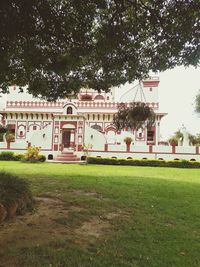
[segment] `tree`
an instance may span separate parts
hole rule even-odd
[[[197,95],[195,99],[195,109],[196,113],[200,113],[200,93],[198,94]]]
[[[179,141],[182,142],[183,140],[183,134],[180,129],[176,131],[173,136],[170,137],[168,141],[171,143],[173,143],[177,145],[178,145]],[[190,145],[195,145],[200,144],[200,136],[198,133],[196,136],[190,133],[188,133],[188,137],[189,139]]]
[[[186,66],[191,65],[197,66],[199,62],[199,49],[200,5],[199,0],[187,0],[183,1],[177,0],[139,0],[28,0],[0,0],[0,84],[3,93],[7,91],[9,85],[16,84],[20,86],[28,85],[28,91],[35,96],[41,96],[51,100],[64,97],[72,93],[77,93],[83,86],[99,90],[108,90],[111,86],[115,86],[146,77],[150,70],[157,71],[162,71],[182,64]]]

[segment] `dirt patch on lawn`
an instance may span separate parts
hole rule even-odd
[[[36,210],[23,216],[19,216],[12,220],[7,222],[0,226],[0,251],[4,250],[8,246],[23,247],[27,245],[32,245],[47,241],[53,240],[61,237],[67,233],[66,229],[61,225],[55,223],[54,219],[61,215],[67,218],[69,210],[64,207],[62,201],[58,199],[47,198],[41,197],[43,198],[36,198]]]
[[[102,195],[96,192],[90,192],[82,190],[76,189],[72,189],[74,190],[70,190],[69,192],[74,194],[77,195],[87,196],[91,197],[98,198],[102,199],[103,197]]]
[[[70,239],[74,242],[79,244],[84,247],[106,236],[111,232],[112,224],[116,217],[123,217],[126,215],[119,210],[115,212],[104,213],[100,216],[96,216],[88,215],[87,210],[81,207],[73,205],[69,206],[63,201],[59,199],[44,197],[38,197],[36,200],[36,207],[34,212],[27,214],[23,216],[19,216],[12,220],[0,225],[0,257],[1,259],[0,266],[15,266],[8,260],[7,255],[10,249],[14,248],[17,249],[34,246],[58,240]],[[6,264],[2,265],[5,260]]]

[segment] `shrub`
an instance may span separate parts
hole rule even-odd
[[[9,161],[19,161],[25,156],[22,154],[15,154],[14,152],[8,151],[4,151],[0,153],[0,161],[4,161],[2,160]]]
[[[14,154],[14,160],[16,161],[20,161],[24,158],[24,154]]]
[[[14,160],[14,152],[6,151],[4,151],[0,153],[0,160],[8,160],[6,161]]]
[[[39,154],[38,157],[38,161],[43,162],[47,161],[46,160],[46,156],[41,154]]]
[[[15,135],[13,133],[9,132],[7,132],[5,136],[6,142],[9,143],[16,141],[15,140]]]
[[[7,211],[7,218],[12,217],[16,214],[22,214],[26,212],[28,210],[32,210],[34,202],[33,199],[29,186],[28,182],[14,175],[8,174],[10,173],[0,172],[0,202],[1,206],[5,207]]]
[[[87,163],[92,164],[119,165],[138,166],[160,167],[166,167],[185,168],[200,168],[200,162],[190,161],[185,160],[175,161],[155,160],[141,159],[143,160],[137,159],[126,159],[106,158],[102,158],[92,157],[88,157],[87,159]]]
[[[24,162],[33,162],[31,163],[38,162],[44,162],[46,160],[46,156],[44,155],[39,154],[40,150],[40,147],[31,146],[27,148],[27,154],[26,152],[22,160]]]

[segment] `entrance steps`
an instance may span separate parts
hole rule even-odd
[[[56,161],[63,162],[68,162],[72,161],[72,162],[76,161],[80,161],[80,158],[75,155],[73,151],[64,150],[60,153],[62,154],[60,154],[56,157]]]

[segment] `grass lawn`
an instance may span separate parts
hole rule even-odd
[[[183,169],[117,166],[75,165],[53,164],[48,163],[40,164],[31,164],[16,162],[0,162],[0,169],[16,174],[30,181],[32,190],[38,201],[34,212],[18,218],[0,227],[0,267],[24,266],[31,267],[63,266],[76,267],[123,267],[127,266],[138,267],[200,267],[200,170],[194,169]]]

